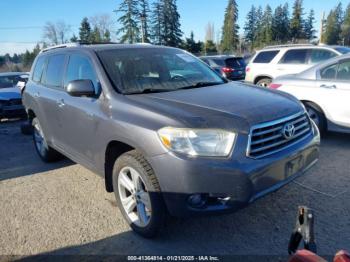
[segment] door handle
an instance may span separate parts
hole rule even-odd
[[[34,95],[35,98],[39,98],[40,97],[40,93],[39,92],[35,92]]]
[[[57,105],[61,108],[65,106],[65,103],[63,99],[60,99],[56,101]]]
[[[331,89],[335,89],[338,87],[335,85],[322,85],[319,87],[324,88]]]

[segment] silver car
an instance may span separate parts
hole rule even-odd
[[[321,131],[332,131],[350,133],[350,109],[349,105],[350,97],[350,54],[337,57],[315,66],[303,72],[298,74],[282,76],[275,79],[269,88],[277,89],[293,95],[303,102],[310,116],[318,126]]]

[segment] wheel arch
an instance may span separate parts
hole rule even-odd
[[[324,110],[323,110],[321,106],[320,106],[316,103],[313,101],[305,99],[301,99],[303,100],[299,100],[305,105],[305,104],[309,104],[312,108],[313,107],[321,112],[325,118],[326,122],[325,120],[325,129],[328,130],[328,119],[327,115]]]
[[[272,80],[274,78],[272,76],[266,75],[260,75],[256,77],[255,76],[254,83],[255,84],[256,84],[261,80],[265,78],[268,78]]]
[[[109,142],[106,148],[105,153],[105,161],[104,165],[105,169],[105,183],[106,191],[109,192],[113,192],[113,180],[112,182],[113,169],[115,161],[123,154],[130,151],[135,150],[135,147],[132,146],[126,143],[119,141],[114,140]]]

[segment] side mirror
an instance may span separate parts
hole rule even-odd
[[[24,81],[18,81],[16,85],[16,87],[20,89],[20,90],[22,93],[26,85],[26,82]]]
[[[66,88],[66,92],[70,95],[72,96],[79,97],[83,96],[90,97],[95,96],[95,91],[93,83],[91,80],[75,80],[70,82]]]

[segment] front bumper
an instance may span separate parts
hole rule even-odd
[[[235,149],[231,157],[227,159],[199,158],[189,158],[169,153],[150,158],[149,161],[153,168],[156,174],[162,190],[162,194],[169,212],[172,216],[183,216],[231,212],[243,207],[270,192],[278,189],[292,180],[305,172],[317,162],[319,155],[320,136],[316,127],[314,133],[299,143],[278,153],[262,159],[251,159],[242,154],[242,149],[246,149],[247,141],[248,138],[244,136],[239,136],[236,142]],[[205,204],[199,207],[195,207],[189,203],[189,198],[195,194],[203,197]]]
[[[14,105],[12,106],[6,106],[0,107],[0,118],[9,118],[18,117],[22,117],[26,115],[26,113],[25,109],[23,105]]]

